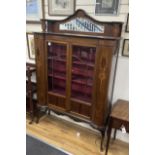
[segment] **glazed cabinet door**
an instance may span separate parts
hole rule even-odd
[[[92,112],[93,96],[94,84],[95,66],[96,50],[96,46],[75,45],[74,45],[71,45],[72,56],[71,61],[71,87],[70,102],[71,112],[72,112],[85,117],[89,119],[91,118]]]
[[[45,82],[46,84],[45,75],[45,52],[44,43],[44,39],[43,35],[38,34],[34,34],[35,43],[35,47],[36,63],[36,71],[37,87],[37,98],[38,102],[36,102],[40,105],[47,105],[46,94],[46,86]]]
[[[46,64],[47,70],[47,98],[49,107],[58,108],[56,109],[64,110],[66,109],[67,99],[67,64],[68,64],[67,60],[69,48],[68,44],[64,42],[59,41],[55,41],[49,40],[50,41],[46,41],[46,46],[47,62],[47,66]]]

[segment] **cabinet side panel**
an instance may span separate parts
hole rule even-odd
[[[96,79],[96,100],[93,109],[93,123],[99,126],[103,126],[106,118],[108,105],[108,89],[110,73],[112,60],[112,56],[113,54],[114,48],[109,46],[100,46],[100,49],[98,54],[97,63],[96,68],[97,66]]]
[[[36,65],[36,69],[37,73],[36,71],[37,87],[37,94],[38,104],[41,105],[47,105],[46,98],[46,88],[45,71],[45,59],[44,42],[44,36],[40,34],[36,34],[34,35],[35,37],[35,43]]]

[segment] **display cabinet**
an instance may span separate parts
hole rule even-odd
[[[113,79],[115,69],[111,70],[112,64],[116,65],[116,63],[112,61],[114,56],[117,60],[119,43],[121,34],[122,23],[118,22],[100,22],[95,20],[89,16],[82,10],[77,10],[73,15],[64,20],[59,21],[53,20],[42,20],[42,24],[43,32],[38,32],[34,33],[35,39],[36,62],[37,74],[37,87],[38,105],[47,105],[51,109],[58,113],[65,114],[73,118],[90,123],[94,127],[101,129],[105,128],[105,124],[109,110],[110,101],[112,93],[108,94],[110,77]]]

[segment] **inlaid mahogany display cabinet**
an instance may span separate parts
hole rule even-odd
[[[113,56],[117,56],[120,37],[121,35],[122,23],[118,22],[100,22],[95,20],[89,16],[82,10],[77,10],[73,15],[64,20],[57,21],[55,20],[42,20],[42,24],[43,32],[38,32],[34,33],[35,39],[36,62],[37,76],[37,88],[38,104],[43,106],[47,105],[48,107],[56,112],[68,115],[75,119],[84,121],[90,123],[94,127],[100,129],[104,128],[108,112],[110,100],[108,93],[110,75],[114,75],[111,70]]]

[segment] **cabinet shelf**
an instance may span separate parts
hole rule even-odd
[[[76,68],[72,68],[72,74],[86,77],[92,77],[93,75],[93,70],[87,70],[80,68],[82,69]]]
[[[94,63],[87,62],[83,63],[85,62],[74,61],[71,63],[82,66],[86,66],[94,68]]]
[[[78,61],[74,61],[71,63],[81,66],[86,66],[94,68],[95,64],[94,66],[94,63],[92,63],[89,61],[82,62]],[[66,63],[66,59],[64,59],[56,57],[48,57],[48,60],[50,60],[62,62]]]
[[[48,91],[49,96],[50,95],[54,95],[60,97],[66,98],[66,92],[59,90],[55,90],[55,89],[51,91]]]
[[[53,70],[53,72],[65,73],[67,71],[65,69],[60,67],[56,68],[50,68],[49,66],[49,72]]]
[[[85,81],[87,80],[83,80],[77,79],[79,80],[75,79],[77,80],[73,80],[71,81],[77,84],[84,85],[86,85],[92,87],[93,86],[93,82],[94,81],[90,80]]]
[[[59,58],[57,57],[48,57],[48,60],[52,60],[62,62],[66,62],[66,59]]]
[[[85,85],[78,84],[74,83],[72,83],[71,88],[73,93],[80,93],[82,97],[84,94],[84,96],[87,95],[91,95],[92,93],[92,87]]]
[[[78,104],[83,104],[89,106],[91,106],[91,103],[88,101],[90,101],[90,97],[89,99],[85,98],[86,101],[83,101],[84,98],[83,97],[81,101],[80,98],[81,100],[80,96],[77,100],[77,98],[71,98],[71,101],[76,102],[80,103]]]
[[[51,77],[56,78],[60,80],[66,80],[66,77],[63,77],[59,75],[54,75],[49,73],[48,76]]]

